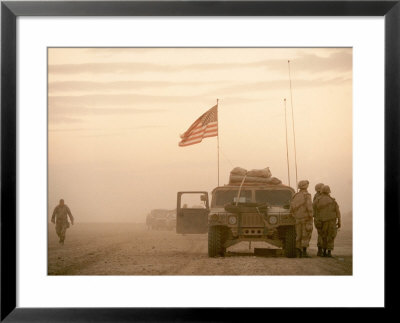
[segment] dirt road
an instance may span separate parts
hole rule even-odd
[[[274,248],[265,243],[253,243],[249,251],[249,243],[241,243],[228,249],[227,255],[222,258],[208,258],[207,253],[207,235],[183,235],[177,234],[173,231],[147,231],[144,224],[82,224],[78,223],[67,230],[67,238],[64,246],[59,245],[53,225],[49,225],[48,268],[48,275],[352,275],[352,247],[351,230],[338,232],[334,254],[335,258],[324,258],[316,257],[316,233],[314,229],[310,252],[313,258],[305,259],[289,259],[283,256],[254,256],[254,248]]]

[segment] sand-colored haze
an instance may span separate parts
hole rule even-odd
[[[299,179],[309,179],[311,193],[316,183],[323,182],[329,184],[344,214],[352,209],[352,50],[341,48],[320,49],[216,48],[164,48],[109,48],[72,49],[51,48],[48,54],[49,72],[48,131],[49,212],[63,197],[78,222],[143,222],[146,214],[153,208],[175,208],[176,192],[183,190],[212,190],[217,184],[217,151],[216,138],[205,139],[202,143],[184,148],[178,147],[179,136],[203,113],[219,101],[220,165],[220,184],[227,183],[230,170],[237,165],[248,169],[269,166],[273,174],[287,184],[287,173],[283,98],[287,98],[287,113],[289,128],[291,186],[295,181],[292,123],[287,59],[291,63],[298,171]]]

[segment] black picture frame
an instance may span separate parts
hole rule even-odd
[[[395,309],[396,299],[392,292],[399,284],[399,276],[393,262],[399,255],[399,245],[395,237],[399,237],[399,188],[400,170],[399,166],[400,68],[400,1],[382,1],[99,1],[43,2],[5,1],[1,3],[1,296],[1,321],[12,322],[79,322],[94,321],[98,322],[159,321],[235,321],[243,314],[259,317],[266,314],[266,309],[237,309],[217,308],[211,309],[157,308],[113,308],[17,308],[16,273],[16,193],[17,186],[16,169],[17,158],[16,153],[16,81],[16,43],[17,39],[16,20],[19,16],[384,16],[385,24],[385,188],[385,310]]]

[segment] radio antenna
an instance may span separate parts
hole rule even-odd
[[[290,60],[288,60],[289,77],[290,85],[291,104],[292,116],[292,127],[293,131],[294,147],[295,159],[296,183],[296,187],[297,189],[298,182],[297,163],[296,143],[295,129],[294,122],[293,104],[292,93],[292,88],[291,75],[290,64]]]
[[[284,100],[285,122],[286,138],[286,147],[287,163],[288,181],[290,187],[290,171],[289,162],[288,145],[288,138],[287,121],[286,103],[286,97]]]

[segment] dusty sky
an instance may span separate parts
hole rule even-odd
[[[352,209],[352,50],[341,48],[289,48],[281,49],[259,48],[114,48],[69,48],[53,48],[48,51],[49,74],[48,95],[49,208],[51,213],[60,198],[64,198],[78,222],[141,222],[152,208],[176,208],[176,191],[189,190],[211,191],[217,184],[217,137],[204,139],[202,143],[187,147],[178,147],[179,137],[200,115],[219,102],[220,184],[228,184],[229,172],[233,167],[240,166],[248,169],[270,167],[273,175],[288,183],[285,139],[284,98],[287,98],[287,109],[291,181],[291,186],[295,185],[295,175],[288,60],[291,68],[297,153],[298,179],[308,179],[310,183],[309,191],[313,193],[315,184],[323,182],[331,186],[332,194],[337,200],[344,214]]]

